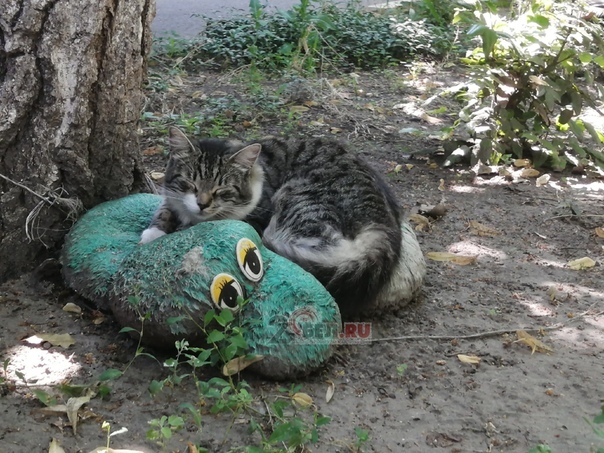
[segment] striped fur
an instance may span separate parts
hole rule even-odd
[[[354,153],[333,140],[319,139],[291,142],[270,138],[246,144],[225,140],[201,140],[191,143],[180,133],[171,130],[172,155],[166,174],[166,201],[159,210],[149,230],[155,228],[167,232],[160,220],[163,211],[172,212],[172,219],[183,218],[183,224],[172,227],[176,229],[201,221],[223,218],[243,219],[255,227],[262,236],[267,247],[295,262],[314,275],[333,295],[345,316],[369,309],[382,289],[388,285],[401,253],[401,226],[398,203],[382,177]],[[172,203],[171,197],[177,198],[175,184],[181,191],[181,198]],[[225,200],[218,197],[224,192],[230,194]],[[191,196],[197,200],[196,206],[190,205]],[[196,212],[183,213],[182,209]],[[189,203],[183,201],[188,195]]]

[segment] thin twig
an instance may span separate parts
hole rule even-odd
[[[564,215],[560,215],[548,218],[542,221],[541,223],[560,218],[570,218],[577,217],[575,218],[588,217],[604,217],[604,215],[584,214],[562,214]]]
[[[478,339],[501,335],[505,334],[514,333],[519,330],[523,330],[528,333],[537,333],[543,331],[555,330],[560,329],[579,319],[588,315],[593,305],[588,310],[576,316],[566,323],[559,323],[553,326],[534,328],[527,328],[517,327],[500,330],[483,332],[466,335],[450,335],[424,336],[420,335],[379,338],[374,338],[367,340],[371,342],[396,341],[435,340],[452,340],[456,339],[461,340]],[[597,317],[604,314],[604,310],[589,316]]]
[[[454,335],[420,336],[422,335],[412,336],[389,337],[383,338],[373,338],[368,341],[374,342],[404,340],[408,341],[419,340],[449,340],[458,339],[462,340],[469,339],[477,339],[501,335],[508,333],[513,333],[519,330],[523,330],[527,332],[538,332],[544,330],[553,330],[561,328],[565,325],[562,324],[556,324],[558,325],[540,328],[522,328],[520,327],[501,330],[491,331],[467,335]]]

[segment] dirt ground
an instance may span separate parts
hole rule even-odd
[[[386,174],[408,214],[418,213],[422,205],[445,204],[447,213],[416,234],[424,252],[449,252],[476,257],[475,263],[464,265],[427,259],[428,267],[422,298],[406,308],[371,319],[372,341],[341,347],[323,369],[297,382],[312,397],[318,412],[332,421],[319,429],[319,443],[307,445],[313,452],[526,452],[540,443],[549,445],[553,452],[592,452],[604,445],[587,422],[599,413],[604,395],[604,241],[595,230],[604,227],[604,180],[580,173],[551,173],[550,182],[538,188],[535,177],[513,181],[497,175],[474,175],[466,165],[441,168],[439,130],[455,118],[455,103],[437,93],[462,77],[453,69],[427,65],[417,68],[332,76],[309,84],[295,79],[250,82],[243,71],[228,74],[172,72],[170,76],[153,67],[142,131],[142,150],[150,176],[158,178],[166,159],[164,143],[166,125],[174,123],[207,133],[232,135],[244,138],[267,134],[339,136]],[[248,418],[203,414],[201,430],[190,422],[163,447],[145,439],[149,420],[180,413],[179,404],[198,402],[189,380],[152,398],[147,390],[151,381],[165,378],[168,373],[160,363],[167,356],[151,350],[159,360],[139,356],[112,386],[108,399],[94,398],[82,408],[75,435],[65,414],[44,414],[34,391],[42,389],[66,401],[57,390],[59,383],[91,385],[108,368],[124,370],[134,356],[137,344],[122,334],[109,314],[103,314],[55,281],[45,281],[41,272],[0,286],[0,348],[5,368],[0,374],[0,453],[48,452],[51,439],[56,438],[67,453],[87,452],[106,444],[102,421],[110,422],[112,432],[124,427],[129,431],[111,438],[111,447],[149,452],[191,452],[188,442],[218,453],[258,443],[258,436],[248,434]],[[275,383],[244,374],[259,407],[289,383]],[[48,343],[30,344],[22,340],[39,333],[71,334],[76,343],[65,348]],[[545,344],[533,353],[529,344],[517,341],[521,328]],[[572,270],[567,262],[587,256],[597,263],[590,269]],[[61,310],[70,301],[82,307],[81,315]],[[328,379],[336,385],[332,401],[325,401]],[[458,355],[477,356],[480,363],[464,363]],[[370,439],[361,443],[354,428],[367,431]],[[424,114],[411,108],[432,99]]]

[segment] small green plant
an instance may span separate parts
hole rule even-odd
[[[604,440],[604,404],[601,409],[601,413],[595,416],[592,420],[586,419],[586,422],[591,426],[593,431],[600,439]],[[601,447],[596,450],[596,453],[604,453],[604,447]]]
[[[356,436],[356,440],[354,444],[355,451],[360,452],[362,448],[370,439],[370,437],[368,431],[359,427],[355,427],[354,430]]]
[[[321,415],[314,410],[310,419],[307,414],[299,414],[299,404],[295,403],[296,400],[307,400],[299,396],[306,394],[294,393],[290,399],[278,399],[267,406],[269,414],[270,429],[268,433],[265,427],[253,417],[250,422],[250,431],[258,433],[261,438],[261,447],[252,447],[247,451],[260,452],[286,452],[305,451],[306,445],[317,443],[319,437],[318,432],[319,428],[330,422],[330,418]],[[311,409],[311,406],[304,406],[303,409]],[[286,450],[281,449],[282,444],[286,446]]]
[[[311,415],[302,412],[312,408],[312,401],[308,395],[301,393],[299,384],[286,389],[280,389],[280,393],[272,403],[265,403],[269,413],[260,414],[254,407],[254,397],[247,382],[233,377],[239,370],[239,359],[250,360],[255,359],[247,354],[248,347],[244,337],[245,330],[248,326],[240,324],[239,318],[235,318],[232,311],[226,309],[221,311],[209,310],[198,327],[202,331],[208,346],[204,348],[193,347],[185,340],[176,342],[176,356],[163,362],[171,374],[162,381],[152,381],[149,387],[150,394],[155,397],[165,388],[180,385],[186,379],[193,379],[197,392],[198,402],[194,404],[189,402],[181,404],[179,408],[187,415],[166,415],[149,421],[151,427],[147,434],[148,439],[154,440],[164,447],[174,432],[182,428],[188,420],[193,422],[198,429],[202,429],[202,410],[214,414],[224,413],[232,415],[233,423],[239,416],[246,415],[250,417],[250,430],[260,434],[260,447],[248,446],[244,450],[250,452],[258,451],[269,452],[296,451],[306,445],[318,441],[318,428],[329,422],[329,418],[321,416],[314,409]],[[200,371],[207,366],[222,366],[224,377],[213,377],[207,380],[199,379]],[[183,320],[183,316],[169,319],[168,324],[178,323]],[[246,302],[240,298],[238,302],[240,309]],[[286,450],[281,449],[286,444]]]
[[[529,453],[553,453],[551,449],[548,445],[542,444],[540,444],[535,447],[531,448],[528,452]]]
[[[587,106],[595,107],[595,98],[603,94],[602,87],[594,83],[594,66],[604,67],[604,45],[600,27],[583,20],[574,3],[555,3],[548,0],[533,0],[519,3],[519,9],[514,19],[504,18],[493,2],[476,2],[473,9],[458,11],[454,21],[468,25],[467,34],[480,39],[481,44],[461,60],[470,67],[469,81],[457,95],[465,102],[457,123],[458,132],[469,133],[473,162],[497,163],[504,155],[511,154],[517,157],[532,157],[535,167],[546,163],[555,169],[563,169],[567,163],[587,165],[591,163],[604,168],[604,154],[602,150],[604,135],[579,116]]]
[[[128,431],[127,428],[123,427],[116,431],[112,432],[111,431],[111,426],[109,422],[105,421],[104,420],[101,426],[101,429],[106,432],[106,446],[107,451],[110,451],[110,448],[111,438],[117,435],[124,433]]]
[[[408,368],[408,364],[399,364],[396,368],[397,373],[399,377],[402,377],[406,372]]]
[[[148,422],[151,427],[146,434],[147,439],[156,442],[164,448],[166,445],[166,441],[170,440],[175,432],[183,428],[184,426],[184,421],[182,417],[175,415],[171,415],[169,416],[163,416],[158,419],[153,419]]]

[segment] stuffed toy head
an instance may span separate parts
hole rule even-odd
[[[62,257],[64,278],[69,286],[102,308],[110,309],[121,325],[140,330],[141,318],[145,317],[142,343],[157,347],[170,348],[176,340],[185,339],[193,344],[205,342],[201,326],[208,310],[229,310],[243,327],[249,353],[262,355],[264,359],[251,365],[251,369],[267,377],[278,379],[288,378],[307,373],[320,366],[331,356],[334,344],[339,339],[341,322],[337,304],[321,284],[311,275],[292,262],[266,249],[256,231],[246,223],[230,220],[201,223],[185,230],[164,236],[147,244],[139,245],[140,234],[148,225],[161,200],[157,195],[139,194],[99,205],[83,216],[74,227],[66,239]]]

